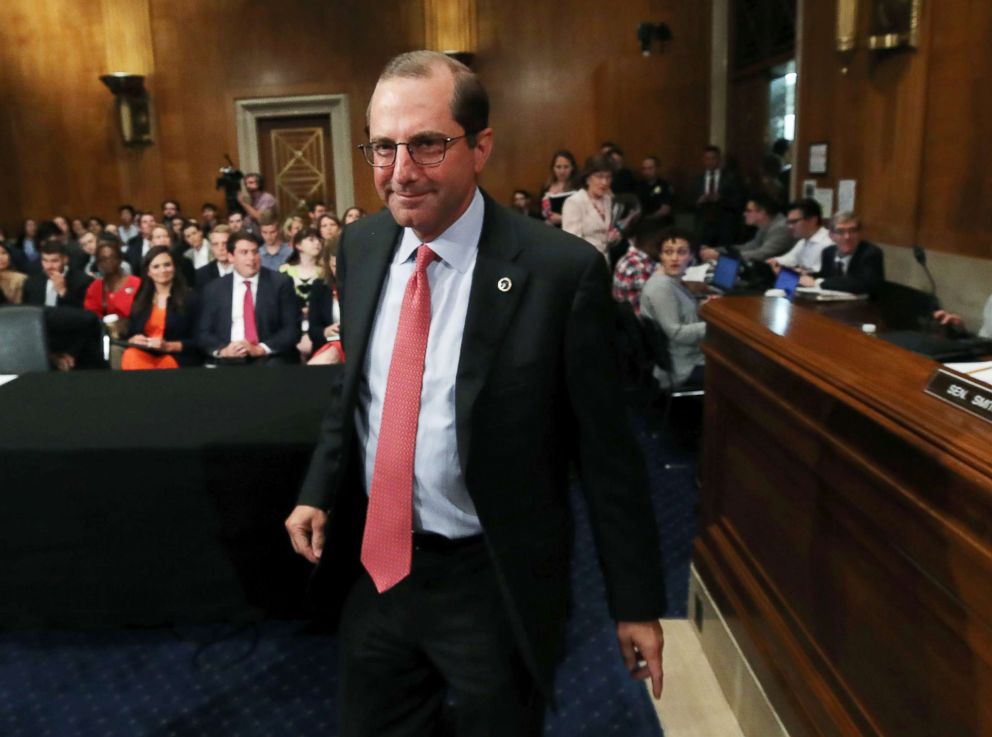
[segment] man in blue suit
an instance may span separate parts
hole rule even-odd
[[[269,364],[295,362],[296,345],[300,336],[299,308],[291,279],[282,274],[261,268],[260,239],[251,232],[240,231],[230,235],[226,245],[234,269],[231,273],[211,281],[204,286],[202,305],[197,324],[197,342],[206,356],[226,362]]]
[[[322,430],[296,509],[285,523],[295,550],[317,565],[313,588],[328,593],[341,619],[340,733],[343,737],[436,734],[440,725],[452,724],[460,737],[540,735],[545,702],[553,698],[553,679],[569,605],[570,499],[569,463],[574,461],[583,485],[622,655],[634,678],[652,678],[655,696],[661,694],[661,616],[665,603],[657,535],[643,462],[626,422],[611,346],[614,308],[605,261],[591,245],[562,232],[509,212],[480,191],[476,182],[492,151],[488,96],[476,76],[463,65],[435,52],[410,52],[391,61],[379,79],[368,112],[369,143],[362,147],[387,210],[347,226],[336,261],[343,344],[347,357],[342,385]],[[446,691],[457,703],[451,717],[444,712]]]

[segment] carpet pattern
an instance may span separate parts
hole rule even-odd
[[[6,737],[268,737],[335,734],[336,642],[332,636],[312,632],[303,622],[267,621],[235,627],[228,625],[104,632],[58,632],[4,633],[0,636],[0,733]],[[556,686],[559,710],[548,715],[544,734],[559,737],[661,737],[662,732],[644,685],[629,679],[618,652],[582,502],[576,501],[576,546],[572,574],[576,602],[566,635],[568,656],[559,670]],[[644,418],[634,418],[637,435],[648,459],[652,494],[661,532],[670,617],[685,617],[691,544],[695,531],[696,492],[692,482],[693,457],[659,435]]]

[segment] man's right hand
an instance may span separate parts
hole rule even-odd
[[[324,539],[324,532],[327,520],[327,515],[323,510],[305,505],[298,505],[287,519],[285,525],[295,552],[301,555],[312,563],[317,563],[323,553]]]
[[[940,325],[950,327],[959,330],[964,330],[963,320],[960,315],[942,310],[937,310],[933,315],[933,319],[939,322]]]

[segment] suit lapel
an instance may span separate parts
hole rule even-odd
[[[499,346],[522,296],[528,275],[527,271],[513,262],[521,250],[510,217],[486,195],[485,200],[485,216],[472,283],[461,348],[456,381],[456,429],[460,461],[465,474],[470,447],[470,423],[473,406],[488,376]],[[507,278],[503,289],[498,285]]]
[[[231,330],[233,317],[232,313],[233,287],[234,271],[226,277],[220,277],[224,285],[221,291],[223,296],[221,308],[221,325],[227,327],[222,327],[221,334],[225,336],[225,345],[231,341]]]

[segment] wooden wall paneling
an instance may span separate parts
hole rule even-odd
[[[934,364],[782,300],[740,299],[708,304],[706,427],[703,478],[703,530],[696,547],[695,562],[792,735],[860,735],[878,737],[929,737],[936,734],[992,735],[992,593],[985,584],[992,571],[992,454],[992,427],[921,393]]]
[[[643,156],[656,152],[661,158],[664,175],[681,178],[684,167],[695,173],[705,138],[709,82],[709,4],[689,4],[666,0],[641,0],[605,6],[592,0],[575,0],[564,5],[527,2],[523,0],[478,0],[479,50],[476,68],[491,94],[495,149],[482,181],[499,201],[507,201],[517,186],[537,190],[547,177],[551,154],[558,148],[570,148],[581,165],[603,139],[615,140],[625,149],[627,166],[636,170]],[[642,60],[634,35],[638,22],[663,20],[670,24],[675,38],[661,57]]]
[[[798,140],[794,156],[798,181],[815,177],[821,186],[836,186],[838,179],[857,179],[857,208],[865,220],[868,237],[894,245],[915,245],[917,237],[917,208],[922,184],[921,153],[925,134],[929,34],[927,30],[931,11],[925,8],[919,51],[870,55],[862,43],[850,62],[846,76],[842,71],[844,64],[834,49],[835,4],[804,0],[802,52],[805,56],[799,81]],[[826,140],[830,144],[827,176],[808,176],[808,144]],[[866,38],[871,3],[860,3],[860,38]]]
[[[992,199],[992,134],[992,58],[988,46],[992,33],[992,3],[972,1],[954,3],[955,7],[932,15],[931,54],[926,105],[927,134],[923,142],[923,177],[920,202],[920,244],[927,248],[992,259],[992,209],[987,205]]]

